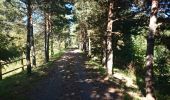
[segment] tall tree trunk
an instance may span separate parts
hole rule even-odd
[[[113,16],[114,15],[113,12],[114,2],[116,1],[112,0],[109,0],[109,6],[108,17],[107,32],[107,39],[106,46],[107,44],[107,49],[106,58],[107,56],[106,61],[107,73],[108,75],[112,75],[113,61],[113,57],[112,42],[112,30]]]
[[[34,38],[33,32],[32,32],[31,31],[31,46],[32,58],[32,64],[35,68],[36,66],[36,56],[35,51]],[[33,31],[33,26],[32,25],[32,30]]]
[[[82,33],[82,29],[80,29],[79,32],[77,39],[79,41],[78,48],[79,46],[79,50],[83,50],[82,46],[83,47],[82,45],[83,43],[82,40],[83,40],[82,37],[83,39]]]
[[[51,40],[51,56],[55,55],[54,54],[54,48],[53,47],[54,41],[52,28],[52,24],[51,17],[52,15],[50,13],[50,22],[49,20],[50,24],[50,28]]]
[[[2,80],[2,65],[0,60],[0,80]]]
[[[80,33],[80,38],[78,38],[79,40],[79,49],[83,51],[83,30],[81,28]]]
[[[49,24],[50,18],[49,20],[50,17],[48,12],[47,14],[48,21],[48,25],[47,28],[48,26],[47,37],[47,63],[49,60],[49,53],[50,41],[50,37]]]
[[[113,56],[112,43],[112,33],[108,34],[107,35],[107,60],[106,58],[107,62],[106,65],[107,63],[107,71],[108,75],[112,75],[113,63]]]
[[[35,51],[34,38],[33,29],[33,25],[32,12],[32,6],[30,10],[31,16],[30,22],[31,26],[30,25],[31,29],[30,36],[31,40],[30,38],[31,43],[31,47],[32,59],[32,64],[35,68],[36,66],[36,56]]]
[[[53,33],[51,33],[51,56],[55,55],[54,54],[54,42]]]
[[[68,48],[68,36],[67,34],[65,41],[65,48]]]
[[[71,46],[71,29],[70,31],[71,26],[69,22],[68,36],[68,46]]]
[[[31,47],[30,49],[31,44],[31,40],[30,42],[31,38],[30,37],[32,28],[31,27],[32,14],[31,11],[31,0],[27,0],[29,1],[26,3],[28,3],[27,10],[27,17],[28,15],[27,24],[27,38],[26,49],[26,53],[27,67],[27,74],[30,75],[31,73],[31,66],[30,55],[30,51]]]
[[[107,62],[106,64],[107,58],[107,43],[106,45],[107,41],[106,38],[107,40],[107,36],[105,36],[103,37],[102,46],[103,49],[102,52],[103,50],[102,55],[102,62],[103,68],[107,69]]]
[[[45,62],[47,63],[49,60],[49,27],[48,20],[49,22],[48,16],[49,18],[48,13],[45,12],[45,37],[44,35],[45,41]]]
[[[85,27],[83,30],[83,51],[86,52],[87,52],[87,29]]]
[[[154,94],[153,79],[153,64],[154,48],[154,34],[155,36],[157,29],[156,31],[157,27],[157,20],[158,4],[158,0],[152,0],[151,14],[150,19],[149,28],[149,32],[147,38],[147,44],[146,59],[146,75],[145,79],[146,87],[146,99],[149,100],[154,100],[156,99]]]
[[[88,56],[91,57],[91,42],[90,33],[89,31],[88,40]]]

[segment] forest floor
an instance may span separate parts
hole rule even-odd
[[[65,52],[63,56],[59,59],[54,61],[50,66],[51,67],[43,69],[43,71],[48,74],[44,76],[32,83],[26,83],[30,85],[28,86],[30,87],[24,87],[20,89],[21,91],[14,90],[18,92],[9,100],[63,100],[141,100],[140,96],[141,97],[142,97],[141,93],[138,93],[138,87],[134,85],[133,81],[125,75],[124,75],[120,73],[114,73],[112,79],[109,79],[106,75],[101,73],[102,71],[95,63],[91,63],[84,53],[76,49],[69,49],[69,50]],[[21,97],[23,98],[18,98],[17,95],[23,96]],[[29,88],[30,89],[25,89],[25,88]],[[16,96],[17,98],[14,97]]]

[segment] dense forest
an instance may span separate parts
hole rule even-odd
[[[119,72],[123,73],[127,77],[131,78],[137,87],[135,91],[130,85],[131,91],[139,93],[141,97],[145,98],[144,100],[170,100],[170,0],[0,0],[0,79],[0,100],[12,100],[8,94],[14,89],[16,82],[20,82],[16,84],[23,84],[30,83],[44,79],[41,75],[37,77],[35,73],[42,73],[39,71],[51,69],[52,65],[56,67],[53,63],[68,51],[74,49],[79,49],[82,55],[86,56],[89,63],[97,64],[91,67],[99,66],[97,68],[100,73],[100,77],[105,76],[109,79],[107,80],[116,83],[115,75]],[[123,100],[141,100],[141,98],[129,98],[125,92]],[[12,89],[8,91],[3,91],[8,87]],[[77,100],[88,100],[90,99],[80,98]],[[11,98],[16,96],[16,94],[11,94]],[[58,98],[54,100],[66,100],[64,99]],[[70,65],[68,66],[73,66],[69,59]],[[17,78],[18,74],[22,78]],[[24,84],[21,88],[26,88]],[[22,83],[22,80],[24,79],[26,80]],[[121,99],[114,99],[114,95],[113,100],[118,100]],[[26,100],[28,99],[22,98],[22,100]],[[68,100],[76,100],[71,98]],[[49,72],[51,73],[55,71],[54,70]],[[127,86],[123,86],[124,90],[126,87]],[[110,99],[103,99],[106,100],[112,100]],[[68,58],[72,56],[71,54]],[[99,100],[104,100],[100,98]],[[68,62],[66,61],[61,63]]]

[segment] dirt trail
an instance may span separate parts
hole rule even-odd
[[[87,60],[86,56],[79,51],[74,49],[67,51],[59,60],[58,60],[54,62],[53,66],[53,70],[51,70],[50,74],[44,79],[40,81],[36,84],[35,88],[30,91],[26,96],[29,100],[122,100],[122,96],[121,92],[117,91],[116,88],[116,84],[112,84],[108,82],[103,80],[103,78],[99,74],[97,70],[95,70],[90,68],[94,65],[89,65],[85,63]]]

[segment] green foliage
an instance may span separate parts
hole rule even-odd
[[[116,67],[125,70],[133,70],[136,76],[136,82],[139,87],[139,88],[143,94],[145,94],[144,89],[145,85],[144,82],[145,68],[146,46],[147,46],[146,41],[146,37],[148,33],[148,23],[149,18],[145,16],[146,15],[142,12],[138,14],[134,15],[131,14],[129,8],[128,1],[127,3],[120,1],[118,1],[118,9],[114,10],[117,11],[116,16],[113,18],[118,20],[113,22],[113,31],[116,32],[120,32],[119,36],[118,34],[113,36],[113,41],[114,55],[113,53],[114,59],[114,67]],[[79,28],[78,29],[80,30],[85,27],[87,30],[91,30],[93,31],[91,35],[92,46],[92,50],[93,56],[97,56],[101,59],[102,43],[101,45],[102,41],[106,29],[107,19],[108,1],[105,1],[101,0],[97,2],[92,0],[93,1],[88,1],[80,0],[82,1],[75,3],[76,11],[77,23],[79,24]],[[164,83],[164,84],[160,86],[161,87],[167,86],[168,88],[166,89],[169,89],[169,73],[168,75],[170,69],[169,64],[170,55],[169,52],[170,48],[169,41],[170,43],[169,32],[169,24],[164,24],[163,28],[162,25],[160,31],[160,36],[156,38],[155,42],[154,63],[155,82],[156,87],[159,87],[158,85]],[[164,89],[158,89],[160,95],[162,94]],[[141,6],[143,6],[142,2],[134,2],[137,4]],[[133,2],[132,0],[130,1]]]
[[[113,37],[114,59],[114,67],[125,70],[133,70],[136,76],[136,82],[144,96],[145,92],[145,91],[143,87],[145,86],[144,81],[145,69],[146,45],[147,47],[146,40],[146,35],[148,32],[147,26],[148,26],[146,18],[141,14],[137,14],[139,15],[128,17],[130,18],[126,19],[112,23],[114,24],[113,30],[121,33],[120,35],[116,35]],[[160,97],[169,93],[169,88],[170,77],[169,79],[170,67],[169,61],[170,57],[170,51],[168,50],[169,44],[168,46],[169,36],[168,37],[169,30],[167,26],[165,29],[164,27],[164,34],[161,34],[159,38],[156,38],[155,43],[154,62],[154,70],[155,76],[154,80],[156,89],[158,94],[156,95]],[[165,97],[168,98],[167,96]]]
[[[1,21],[0,26],[3,26],[1,27],[0,28],[0,43],[1,41],[0,48],[0,60],[1,60],[5,61],[13,58],[18,57],[20,56],[20,52],[24,46],[22,42],[24,42],[23,34],[25,30],[25,28],[23,24],[20,20],[23,18],[23,14],[21,13],[17,7],[16,3],[11,2],[12,4],[5,2],[5,0],[1,0],[0,3],[0,12],[1,14],[0,19]]]
[[[75,10],[76,22],[78,25],[77,29],[78,33],[77,37],[79,42],[86,41],[88,41],[88,37],[92,38],[91,39],[92,52],[92,56],[97,56],[101,58],[102,47],[101,46],[103,36],[106,29],[107,16],[106,11],[107,13],[107,6],[108,2],[105,0],[95,1],[97,0],[80,0],[80,1],[75,3]],[[87,38],[83,37],[87,35]]]
[[[131,15],[129,8],[129,1],[133,2],[135,0],[116,0],[117,6],[114,10],[115,16],[114,15],[113,30],[114,32],[118,32],[121,34],[114,34],[113,39],[114,63],[114,67],[124,70],[128,73],[134,71],[136,78],[136,82],[143,94],[144,94],[144,80],[145,68],[146,41],[146,35],[148,32],[148,18],[142,13],[135,15]],[[26,24],[23,20],[26,15],[25,7],[28,3],[24,0],[7,0],[7,2],[4,0],[0,0],[0,60],[6,61],[19,56],[25,50]],[[97,56],[97,58],[101,58],[102,46],[102,42],[104,35],[106,31],[108,10],[108,0],[75,0],[75,10],[73,13],[76,20],[75,25],[77,40],[80,42],[89,40],[81,37],[85,35],[91,38],[92,46],[92,57]],[[67,2],[59,0],[53,0],[50,2],[42,2],[45,0],[36,0],[32,1],[34,13],[33,19],[35,24],[35,45],[38,58],[44,59],[42,57],[44,46],[44,38],[42,34],[44,30],[41,28],[44,27],[44,11],[52,14],[51,22],[53,26],[52,31],[52,38],[54,39],[55,49],[63,48],[63,45],[67,43],[71,37],[71,34],[69,28],[69,24],[65,14],[70,14],[63,5]],[[154,63],[155,84],[158,98],[163,99],[170,98],[166,95],[168,95],[170,87],[170,75],[169,77],[170,69],[170,33],[170,29],[169,24],[165,24],[160,27],[160,35],[156,38],[155,42]],[[15,84],[11,86],[14,87],[19,84],[14,82],[20,81],[25,84],[25,82],[22,82],[22,78],[27,81],[26,77],[21,76],[13,78],[11,83],[7,78],[6,81],[10,83],[0,82],[4,85],[0,85],[4,88],[0,88],[1,91],[6,88],[10,84]],[[99,71],[103,74],[105,74],[105,69],[103,69],[101,65],[92,60],[89,64],[96,66]],[[55,58],[61,56],[60,52],[59,54],[52,56]],[[133,99],[128,97],[128,94],[125,94],[125,99]],[[51,62],[47,64],[51,65]],[[5,91],[4,94],[8,92]],[[72,35],[75,35],[74,32]],[[140,2],[136,2],[137,4]],[[52,40],[49,42],[53,42]]]

